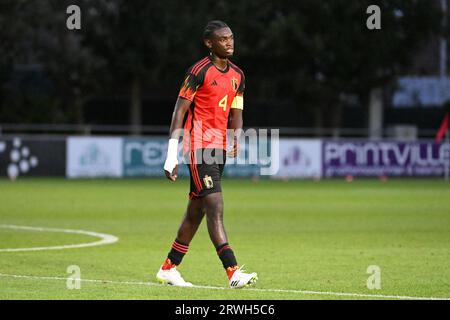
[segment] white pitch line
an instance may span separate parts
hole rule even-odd
[[[80,248],[98,246],[110,244],[117,242],[119,238],[115,236],[106,234],[98,233],[90,231],[79,230],[65,229],[56,228],[34,227],[27,226],[9,225],[0,225],[0,228],[5,228],[19,230],[24,230],[46,232],[57,232],[62,233],[81,234],[90,236],[102,239],[94,242],[87,243],[53,246],[40,247],[22,248],[10,248],[0,249],[0,252],[16,252],[31,251],[54,250]]]
[[[332,296],[355,297],[366,298],[389,299],[414,300],[450,300],[450,298],[444,297],[424,297],[408,296],[392,295],[370,294],[347,293],[341,292],[328,292],[301,290],[279,289],[268,289],[246,288],[242,291],[270,292],[281,293],[292,293],[308,295],[321,295]],[[157,286],[166,287],[166,285],[150,282],[128,281],[98,280],[92,279],[80,279],[81,282],[125,285],[146,286]],[[4,274],[0,273],[0,277],[19,278],[37,280],[62,280],[67,281],[68,278],[60,277],[52,277],[21,275]],[[192,287],[186,287],[186,289],[194,289],[233,290],[229,288],[213,286],[206,286],[196,285]]]

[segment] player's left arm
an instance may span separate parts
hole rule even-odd
[[[243,73],[241,75],[241,80],[235,96],[232,102],[230,111],[228,128],[233,131],[233,149],[229,152],[228,157],[236,157],[238,153],[238,144],[239,138],[242,133],[243,123],[244,94],[245,86],[245,77]]]
[[[243,109],[231,108],[230,113],[229,123],[229,127],[233,132],[233,148],[228,154],[229,157],[236,157],[238,152],[238,143],[239,137],[242,131],[243,125]]]

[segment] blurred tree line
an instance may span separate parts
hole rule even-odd
[[[209,20],[218,19],[225,21],[235,33],[235,63],[242,67],[247,79],[246,102],[254,123],[258,124],[258,103],[269,104],[272,114],[283,112],[282,105],[289,104],[296,107],[284,116],[293,124],[304,125],[303,118],[310,119],[309,126],[326,127],[340,127],[342,120],[342,105],[354,103],[366,109],[371,90],[386,85],[407,69],[416,49],[432,35],[440,32],[440,7],[431,5],[429,0],[357,0],[237,1],[215,0],[167,1],[125,0],[1,0],[0,7],[0,123],[84,123],[91,104],[101,98],[127,97],[128,114],[119,122],[139,125],[142,121],[143,99],[170,100],[171,106],[148,105],[154,115],[162,114],[169,124],[173,106],[185,69],[207,53],[201,39],[204,26]],[[67,30],[66,25],[66,7],[76,3],[81,9],[81,30]],[[381,7],[381,30],[367,30],[367,7],[373,3]]]

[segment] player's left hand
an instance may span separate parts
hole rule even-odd
[[[238,153],[238,145],[237,140],[238,139],[234,138],[233,146],[231,150],[227,153],[227,155],[229,158],[233,158],[237,157]]]

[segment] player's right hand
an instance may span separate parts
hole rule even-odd
[[[178,161],[176,153],[171,152],[173,153],[168,153],[168,155],[165,162],[163,167],[167,178],[172,181],[175,181],[177,177],[178,171]]]
[[[165,171],[165,174],[168,179],[172,181],[175,181],[177,177],[178,171],[178,139],[176,138],[170,138],[169,141],[168,146],[168,150],[166,160],[163,167]]]
[[[178,170],[178,163],[173,170],[172,173],[166,170],[164,170],[166,177],[170,180],[175,182],[177,178]]]

